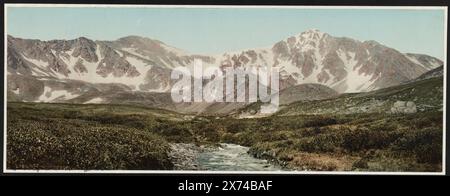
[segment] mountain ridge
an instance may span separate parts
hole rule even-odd
[[[224,53],[210,56],[206,55],[192,54],[184,50],[168,45],[161,41],[134,35],[126,36],[113,41],[93,40],[85,37],[69,40],[53,40],[43,41],[36,39],[26,39],[18,38],[8,35],[7,64],[8,83],[15,88],[8,87],[9,91],[19,95],[24,92],[16,89],[32,84],[18,81],[24,78],[33,78],[37,81],[42,81],[44,87],[40,88],[41,96],[26,96],[28,101],[41,101],[50,102],[58,100],[53,95],[64,89],[52,88],[55,83],[70,83],[77,80],[76,85],[97,86],[101,84],[122,85],[127,86],[128,91],[153,92],[169,92],[174,82],[170,78],[171,70],[175,67],[180,66],[189,67],[195,59],[201,59],[205,67],[213,66],[221,68],[259,66],[278,67],[280,71],[280,90],[302,84],[315,83],[327,86],[340,93],[370,91],[397,85],[416,78],[430,70],[443,65],[442,61],[428,55],[403,53],[374,41],[361,41],[345,37],[335,37],[315,29],[300,33],[277,42],[271,47],[258,48]],[[84,93],[79,90],[73,92],[71,88],[66,90],[80,96]],[[43,96],[48,98],[42,99],[36,98]],[[18,74],[21,77],[10,77]]]

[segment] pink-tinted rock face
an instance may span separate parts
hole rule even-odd
[[[86,38],[82,37],[80,38],[75,40],[74,47],[72,54],[72,56],[77,57],[79,56],[89,62],[97,62],[99,58],[96,54],[96,46],[97,46],[95,42]]]
[[[19,73],[23,75],[30,75],[31,73],[30,65],[27,65],[28,62],[22,59],[18,53],[14,49],[9,47],[7,52],[8,54],[7,58],[8,72],[13,73]]]
[[[303,57],[305,57],[301,60],[303,60],[303,62],[299,61],[295,62],[295,64],[297,67],[301,67],[302,73],[302,74],[304,77],[308,77],[312,74],[313,70],[315,67],[316,66],[314,60],[313,61],[313,56],[312,52],[306,52]]]
[[[330,74],[334,76],[334,81],[339,81],[345,78],[347,74],[344,63],[339,57],[336,52],[330,52],[332,53],[328,53],[323,61],[324,69],[326,69]]]
[[[83,65],[83,60],[79,59],[76,63],[74,67],[74,70],[78,73],[86,73],[88,72],[87,68]]]
[[[329,75],[326,71],[324,71],[320,72],[317,76],[317,80],[318,78],[319,83],[326,83],[330,80],[330,76]]]
[[[138,72],[135,67],[125,60],[125,58],[120,56],[116,51],[109,47],[105,45],[101,45],[102,57],[104,57],[99,63],[98,67],[97,68],[97,73],[102,76],[105,77],[111,74],[115,77],[119,77],[126,76],[133,77],[142,74]]]
[[[294,36],[290,37],[287,39],[287,41],[289,48],[293,48],[295,44],[297,41],[296,37]]]
[[[280,79],[279,86],[280,89],[284,89],[292,86],[295,86],[297,82],[294,78],[293,76],[289,76],[286,78]]]
[[[280,58],[284,59],[289,58],[290,54],[288,45],[283,41],[277,43],[273,46],[272,50],[274,54],[275,58]]]

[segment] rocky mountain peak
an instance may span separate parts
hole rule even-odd
[[[203,60],[204,66],[231,67],[242,67],[259,66],[278,67],[280,71],[280,89],[288,88],[292,86],[309,83],[322,84],[340,93],[370,91],[395,85],[416,78],[422,74],[444,64],[440,60],[426,55],[416,54],[405,54],[374,41],[360,41],[344,37],[335,37],[316,29],[311,29],[275,43],[272,47],[251,49],[240,51],[209,56],[190,54],[157,40],[134,35],[123,37],[113,41],[94,41],[85,37],[69,40],[57,40],[45,41],[16,38],[8,35],[8,73],[28,75],[35,77],[53,77],[57,79],[70,79],[96,83],[121,83],[130,86],[135,90],[144,91],[167,91],[171,85],[170,74],[172,69],[179,66],[190,66],[195,58]]]
[[[85,37],[80,37],[76,39],[75,42],[72,53],[71,55],[75,57],[81,57],[87,61],[90,62],[98,62],[100,57],[97,56],[97,44],[92,40]]]
[[[86,37],[82,36],[78,38],[77,37],[76,41],[83,42],[92,42],[92,40]]]
[[[305,31],[299,34],[298,37],[301,37],[306,39],[315,40],[319,40],[323,37],[328,35],[329,34],[319,31],[321,30],[315,29],[312,29]]]
[[[374,40],[366,40],[368,41],[364,41],[363,43],[370,46],[375,46],[382,45],[380,43]]]
[[[131,45],[156,45],[163,44],[163,42],[145,37],[134,35],[130,35],[132,36],[128,36],[120,38],[116,41],[126,44]]]

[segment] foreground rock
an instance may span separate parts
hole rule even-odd
[[[199,153],[203,151],[202,147],[196,146],[195,144],[177,143],[171,143],[170,145],[171,151],[169,154],[170,159],[174,165],[174,170],[198,170],[201,168],[199,168],[197,160]]]

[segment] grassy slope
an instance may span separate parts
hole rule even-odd
[[[272,159],[294,169],[323,170],[358,170],[381,171],[439,171],[441,167],[442,143],[442,113],[437,112],[402,115],[369,114],[351,115],[316,115],[269,117],[256,120],[250,119],[238,125],[240,130],[247,130],[228,136],[228,140],[251,146],[251,152],[258,157]]]
[[[104,105],[41,104],[31,103],[8,103],[7,112],[7,144],[8,168],[15,169],[171,169],[172,165],[167,156],[169,148],[166,140],[159,134],[153,131],[162,125],[166,122],[179,121],[180,115],[168,111],[130,106]]]
[[[156,116],[140,108],[123,106],[53,104],[21,103],[8,103],[8,168],[45,169],[172,169],[167,156],[169,142],[184,142],[207,143],[227,142],[250,146],[253,154],[258,157],[272,159],[293,169],[338,170],[437,171],[440,167],[442,132],[442,112],[433,112],[404,115],[363,114],[355,115],[317,115],[275,116],[257,119],[244,119],[205,117],[198,117],[191,120],[180,121],[177,114],[161,111],[167,114]]]

